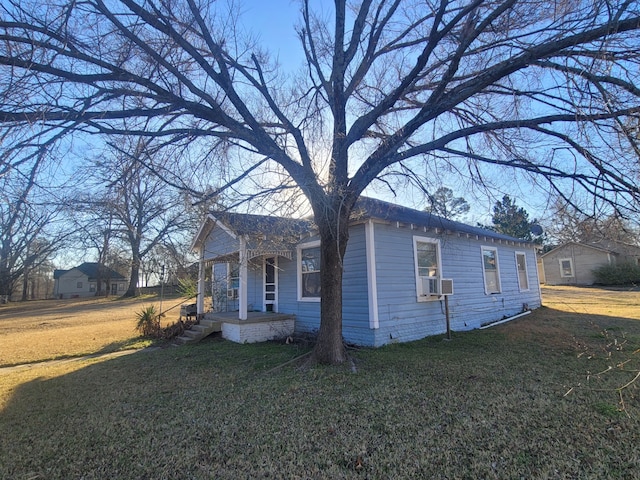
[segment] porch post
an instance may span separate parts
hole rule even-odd
[[[239,320],[247,320],[247,304],[248,298],[247,291],[248,281],[247,283],[248,271],[248,264],[246,244],[246,240],[244,236],[241,235],[239,245],[239,290],[238,294],[239,298]]]
[[[205,285],[205,275],[204,252],[204,245],[200,248],[199,260],[198,283],[198,292],[196,305],[197,307],[197,315],[204,314],[204,307]]]
[[[367,271],[368,293],[369,319],[369,327],[372,329],[379,329],[379,323],[378,300],[378,294],[376,268],[374,225],[373,220],[369,219],[365,226],[365,237],[366,253]]]

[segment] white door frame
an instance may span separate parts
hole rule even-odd
[[[269,311],[278,312],[278,259],[277,255],[272,257],[264,257],[263,262],[263,311]],[[269,260],[272,260],[273,272],[273,282],[267,282],[267,269]],[[274,297],[272,298],[266,298],[268,297]]]

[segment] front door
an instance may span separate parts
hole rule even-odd
[[[271,312],[277,312],[277,257],[269,257],[264,259],[264,311]]]

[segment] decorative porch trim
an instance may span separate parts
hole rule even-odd
[[[289,260],[293,260],[293,253],[291,250],[271,249],[246,249],[246,257],[248,261],[258,257],[273,256],[283,257]],[[240,263],[240,251],[235,251],[205,261],[205,266],[208,268],[215,264],[234,263]]]
[[[293,258],[293,254],[291,250],[266,249],[247,249],[247,255],[248,259],[252,259],[257,257],[266,256],[277,256],[284,257],[290,260]]]

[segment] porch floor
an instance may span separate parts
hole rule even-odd
[[[236,310],[236,312],[209,312],[204,314],[204,319],[219,322],[243,325],[241,324],[260,323],[264,323],[287,320],[296,318],[294,314],[288,314],[272,312],[247,312],[247,320],[241,320],[238,318],[239,314]]]

